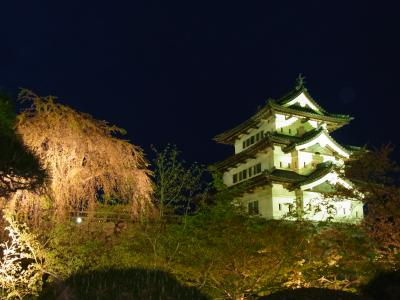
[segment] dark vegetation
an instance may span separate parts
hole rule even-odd
[[[0,176],[3,181],[10,177],[25,183],[14,190],[3,184],[1,198],[3,207],[5,232],[0,272],[1,297],[11,299],[38,296],[43,299],[255,299],[356,299],[388,299],[397,293],[400,244],[400,190],[394,180],[399,167],[389,159],[391,149],[389,145],[373,151],[360,151],[346,166],[344,175],[353,179],[362,194],[352,193],[351,197],[360,197],[368,207],[368,214],[362,224],[310,223],[300,219],[296,221],[268,221],[247,214],[231,204],[235,191],[224,186],[219,175],[213,173],[213,183],[204,183],[205,169],[202,165],[184,163],[176,147],[171,145],[162,150],[155,150],[155,157],[150,170],[140,148],[118,138],[114,133],[122,130],[54,102],[54,98],[43,98],[25,90],[22,97],[33,102],[32,108],[19,115],[17,123],[8,98],[0,98],[2,137],[17,141],[23,150],[0,151]],[[348,196],[349,191],[337,189],[335,197]],[[154,184],[148,179],[152,173]]]
[[[384,272],[378,275],[367,284],[362,290],[362,294],[365,295],[366,299],[375,300],[382,299],[389,300],[393,300],[400,299],[400,271],[391,271],[389,272]]]
[[[328,300],[362,300],[361,297],[352,293],[342,291],[326,289],[322,288],[298,288],[300,289],[289,290],[285,290],[277,292],[267,297],[262,297],[258,299],[263,300],[323,300],[321,299]]]
[[[112,299],[119,300],[150,299],[204,300],[209,299],[196,289],[184,286],[169,274],[158,270],[140,269],[107,269],[83,273],[78,273],[74,274],[65,281],[54,284],[45,288],[39,299],[72,299],[70,300],[90,299],[107,300]]]
[[[13,130],[16,123],[16,116],[13,109],[13,102],[10,96],[3,92],[0,92],[0,147],[1,151],[0,166],[0,197],[7,197],[20,190],[36,190],[42,186],[46,178],[46,174],[38,158],[23,142],[20,136]]]

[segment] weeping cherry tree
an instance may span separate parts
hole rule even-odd
[[[116,136],[125,133],[123,129],[110,125],[105,121],[96,120],[88,114],[77,111],[69,107],[56,102],[53,96],[41,97],[29,90],[22,89],[19,95],[19,101],[31,103],[30,107],[21,112],[17,117],[16,130],[21,137],[25,145],[38,157],[50,178],[46,186],[46,194],[35,194],[29,191],[20,191],[14,194],[10,202],[13,209],[34,215],[38,215],[44,206],[55,211],[57,216],[67,216],[70,212],[80,211],[93,212],[98,204],[99,196],[118,198],[126,207],[132,217],[136,217],[147,212],[152,209],[151,201],[152,187],[146,162],[143,152],[140,148]],[[47,201],[44,205],[43,198]]]

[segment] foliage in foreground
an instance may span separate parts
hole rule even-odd
[[[30,233],[28,227],[18,223],[11,215],[5,215],[4,218],[8,224],[4,229],[8,234],[8,239],[0,245],[2,252],[2,256],[0,262],[0,299],[21,299],[28,295],[37,295],[41,290],[43,282],[43,277],[46,273],[44,268],[45,264],[45,258],[44,260],[45,250],[38,242],[35,236]]]
[[[319,288],[300,288],[295,290],[290,289],[277,292],[267,297],[263,297],[258,300],[366,300],[353,293],[329,289]]]
[[[351,179],[356,188],[350,191],[342,190],[338,190],[337,195],[340,197],[352,197],[360,200],[364,203],[367,213],[364,218],[362,225],[362,229],[369,238],[374,241],[373,250],[379,257],[380,262],[386,264],[386,268],[399,269],[400,265],[400,196],[399,175],[400,167],[397,162],[390,159],[390,155],[394,149],[392,145],[385,145],[380,148],[370,151],[363,149],[354,154],[350,161],[346,164],[344,176]]]
[[[106,269],[88,272],[78,273],[73,275],[65,281],[50,285],[41,295],[38,299],[49,300],[62,298],[74,300],[87,299],[109,300],[110,299],[121,300],[132,299],[165,299],[188,300],[206,300],[208,298],[193,287],[184,286],[169,274],[158,270],[140,269]]]
[[[213,198],[215,204],[203,206],[196,214],[174,218],[144,219],[140,222],[133,223],[118,214],[114,214],[118,209],[118,205],[109,205],[104,207],[105,217],[101,218],[84,219],[83,223],[62,222],[47,230],[36,228],[41,233],[40,240],[46,243],[47,255],[45,268],[62,279],[73,278],[74,274],[80,274],[84,269],[88,272],[107,269],[125,269],[138,268],[164,271],[170,273],[183,285],[193,287],[214,299],[252,299],[257,295],[267,295],[284,289],[315,288],[331,289],[352,292],[358,292],[377,272],[396,267],[396,262],[388,264],[387,255],[383,255],[379,250],[379,240],[369,232],[368,226],[334,223],[312,223],[300,221],[268,221],[247,215],[231,205],[232,191],[223,186],[217,178],[215,184],[217,191]]]
[[[139,268],[164,271],[173,274],[181,284],[193,287],[214,299],[251,299],[252,295],[266,295],[285,288],[314,287],[344,290],[354,292],[358,290],[360,285],[368,281],[378,267],[373,253],[369,252],[368,239],[355,227],[351,225],[328,224],[317,226],[302,222],[266,221],[239,214],[227,206],[217,206],[204,208],[194,216],[188,216],[184,221],[168,222],[164,219],[156,221],[137,223],[126,223],[126,229],[116,232],[117,221],[97,222],[90,222],[79,224],[64,224],[49,232],[47,249],[53,265],[47,267],[62,278],[67,278],[83,271],[91,271],[120,268]],[[71,239],[71,235],[77,238]]]

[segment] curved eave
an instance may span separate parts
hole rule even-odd
[[[234,185],[230,186],[229,185],[229,189],[233,195],[238,197],[239,196],[243,195],[245,193],[250,193],[256,189],[256,188],[266,186],[271,184],[271,183],[268,179],[265,172],[253,177],[250,179]]]
[[[270,185],[273,183],[291,184],[295,184],[300,182],[308,177],[300,175],[295,172],[284,170],[276,169],[271,172],[264,171],[260,174],[240,183],[230,186],[229,189],[234,192],[237,197],[245,193],[251,193],[256,188],[265,186]]]
[[[292,187],[295,188],[299,188],[303,190],[309,189],[326,181],[327,179],[330,175],[334,169],[334,165],[331,163],[323,163],[319,165],[315,171],[308,175],[306,180],[300,182],[294,186]]]
[[[320,127],[319,129],[315,129],[306,133],[296,142],[294,142],[290,144],[282,150],[286,153],[287,153],[293,150],[296,146],[301,145],[313,140],[318,137],[321,133],[323,129]]]
[[[320,114],[307,111],[302,111],[302,110],[291,107],[285,107],[276,103],[271,101],[269,104],[273,110],[286,114],[306,117],[307,118],[315,120],[323,121],[339,125],[339,127],[338,128],[349,123],[349,122],[355,118],[353,118],[347,115],[342,115],[324,114],[322,115]]]
[[[258,153],[266,149],[275,145],[282,145],[287,146],[293,143],[293,139],[294,140],[298,139],[296,137],[284,136],[279,134],[275,134],[267,133],[265,137],[260,141],[239,153],[233,155],[222,161],[212,164],[211,168],[221,171],[227,170],[227,169],[235,167],[240,164],[251,158],[255,158]]]
[[[283,114],[290,115],[300,116],[308,119],[327,122],[331,130],[335,130],[349,123],[353,118],[349,116],[345,115],[321,114],[315,113],[308,111],[304,111],[296,108],[290,107],[285,107],[276,103],[274,100],[270,99],[268,103],[259,111],[249,119],[235,127],[220,134],[215,136],[213,139],[215,141],[222,144],[233,144],[240,134],[244,134],[251,129],[260,127],[259,126],[260,121],[268,115],[274,112],[278,112]]]
[[[213,139],[215,141],[222,144],[229,144],[229,145],[234,143],[238,136],[238,135],[246,133],[249,130],[254,128],[258,128],[260,120],[268,114],[270,110],[268,104],[247,120],[241,123],[235,127],[215,136]]]
[[[330,180],[332,177],[332,173],[329,173],[322,176],[320,178],[316,179],[311,182],[305,183],[300,184],[299,187],[302,190],[309,190],[327,181],[331,181]]]
[[[260,174],[240,183],[230,186],[229,188],[241,194],[248,192],[252,192],[255,188],[267,185],[274,183],[287,184],[289,189],[292,190],[300,188],[301,189],[308,189],[313,186],[321,184],[327,180],[327,175],[331,174],[334,169],[334,165],[331,163],[323,163],[319,165],[315,171],[308,175],[301,175],[293,171],[284,170],[280,169],[275,169],[271,172],[264,171]]]
[[[224,160],[211,165],[211,167],[219,171],[223,171],[236,166],[244,162],[248,159],[253,158],[255,158],[258,153],[272,146],[272,142],[270,138],[265,138],[263,139],[247,149],[237,154],[231,156]]]
[[[315,132],[315,134],[308,138],[300,142],[294,143],[284,149],[284,152],[288,152],[294,149],[298,150],[302,150],[308,147],[310,147],[318,143],[318,139],[322,136],[325,136],[327,140],[331,143],[331,147],[330,148],[341,156],[347,158],[351,155],[351,151],[342,146],[338,143],[331,137],[327,131],[321,128]]]

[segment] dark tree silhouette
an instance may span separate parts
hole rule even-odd
[[[38,159],[24,144],[21,138],[14,130],[16,121],[16,117],[13,108],[13,103],[11,97],[4,93],[0,93],[0,179],[0,198],[5,199],[18,190],[29,190],[34,191],[42,187],[46,178],[46,174]]]
[[[193,300],[204,300],[209,299],[198,290],[192,287],[185,286],[179,283],[174,277],[167,273],[159,270],[137,269],[109,269],[75,274],[64,282],[47,287],[38,299],[100,299],[160,299]]]

